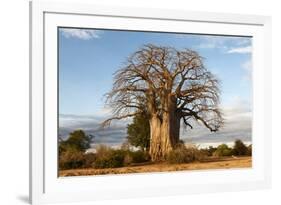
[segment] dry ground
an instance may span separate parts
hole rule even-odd
[[[140,165],[140,164],[134,166],[117,168],[93,169],[95,168],[79,169],[65,170],[59,171],[59,176],[63,177],[68,176],[79,176],[94,175],[117,174],[137,173],[150,172],[178,171],[189,170],[217,169],[243,168],[250,168],[252,165],[252,157],[240,157],[236,158],[230,157],[226,157],[224,158],[210,158],[202,162],[198,162],[183,164],[171,164],[163,163],[151,164],[153,163],[148,164],[144,164]]]

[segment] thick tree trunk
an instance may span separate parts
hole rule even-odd
[[[161,128],[162,137],[168,139],[169,139],[172,149],[176,148],[175,147],[179,142],[180,124],[180,117],[178,117],[177,113],[167,113],[165,117],[164,115],[163,122]]]
[[[152,161],[159,161],[164,160],[168,153],[175,148],[176,144],[179,142],[180,122],[180,118],[176,110],[176,102],[172,99],[168,99],[167,104],[166,111],[163,113],[162,120],[161,120],[155,115],[151,117],[150,124],[151,139],[150,144],[150,154]]]
[[[149,151],[151,158],[152,161],[158,161],[162,159],[162,147],[161,130],[161,122],[157,115],[152,115],[151,119],[150,120],[150,149]]]
[[[167,113],[166,111],[163,115],[163,121],[161,127],[161,136],[163,139],[163,156],[165,156],[173,149],[174,149],[179,142],[180,124],[180,118],[176,110],[176,105],[175,105],[172,100],[169,104],[169,105],[167,108]]]

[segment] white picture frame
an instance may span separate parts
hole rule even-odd
[[[136,197],[159,196],[226,191],[237,191],[264,188],[269,188],[271,184],[271,108],[271,86],[271,17],[248,15],[228,14],[171,10],[108,7],[87,4],[36,2],[30,3],[30,120],[30,203],[39,204],[54,202],[69,202]],[[57,119],[57,97],[57,30],[59,26],[71,27],[100,28],[158,31],[182,32],[230,35],[236,35],[253,36],[253,120],[253,167],[249,169],[242,169],[180,172],[135,174],[113,176],[73,177],[57,178]]]

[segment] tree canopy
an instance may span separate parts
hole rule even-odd
[[[113,110],[113,117],[104,121],[103,126],[110,125],[111,121],[117,119],[117,120],[135,116],[141,113],[144,104],[147,111],[147,115],[150,125],[150,153],[153,160],[161,160],[169,151],[173,149],[179,141],[179,133],[181,120],[186,127],[193,128],[194,122],[198,122],[213,132],[217,131],[223,123],[222,113],[219,107],[219,81],[211,72],[206,69],[203,63],[203,58],[196,52],[189,49],[178,50],[174,48],[149,44],[144,46],[130,56],[124,66],[115,73],[113,88],[107,95],[107,103]]]
[[[84,131],[82,130],[75,130],[69,134],[69,138],[66,140],[62,140],[61,138],[59,145],[59,151],[60,153],[70,149],[74,151],[85,152],[91,145],[91,143],[94,137],[91,135],[86,135]]]

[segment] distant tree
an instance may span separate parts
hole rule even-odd
[[[213,156],[213,155],[217,149],[218,148],[212,147],[214,146],[210,146],[207,148],[203,148],[199,150],[201,151],[207,155],[208,156]]]
[[[145,151],[149,149],[150,141],[150,127],[149,120],[146,114],[144,113],[140,113],[133,118],[133,122],[127,126],[127,135],[128,133],[127,139],[130,144],[136,147],[142,148],[141,149],[141,150]]]
[[[251,144],[247,147],[248,151],[247,149],[247,154],[248,156],[252,156],[252,144]]]
[[[233,154],[233,150],[225,144],[222,144],[218,146],[216,150],[213,154],[215,156],[221,157],[222,156],[231,156]]]
[[[84,131],[82,130],[76,130],[71,133],[70,134],[68,139],[66,140],[61,140],[59,144],[59,152],[61,153],[68,150],[68,151],[70,150],[73,152],[77,151],[80,152],[85,152],[89,147],[90,149],[90,145],[94,137],[95,136],[90,135],[86,135]]]
[[[236,140],[233,148],[233,154],[236,155],[240,156],[241,155],[247,155],[248,153],[248,149],[246,145],[240,140]]]

